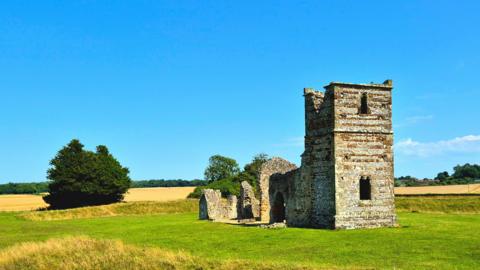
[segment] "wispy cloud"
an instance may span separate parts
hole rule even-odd
[[[466,135],[468,136],[458,137],[448,140],[444,140],[433,142],[421,142],[415,141],[409,138],[401,141],[395,144],[395,150],[400,153],[411,156],[425,157],[429,157],[443,154],[452,153],[480,153],[480,135]]]
[[[413,116],[405,118],[402,122],[394,125],[394,127],[401,127],[413,125],[424,122],[432,120],[435,117],[432,115],[416,115],[418,116]]]

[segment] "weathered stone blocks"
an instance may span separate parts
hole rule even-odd
[[[260,206],[259,202],[255,196],[255,193],[252,187],[248,182],[244,181],[241,183],[240,198],[240,207],[239,216],[243,219],[255,219],[260,217]]]
[[[209,219],[235,218],[244,219],[258,218],[265,223],[285,223],[292,227],[305,227],[339,229],[372,228],[377,227],[396,226],[393,186],[394,182],[393,167],[392,92],[393,85],[390,79],[381,84],[354,84],[333,82],[326,86],[324,93],[308,88],[304,88],[305,108],[305,147],[300,168],[289,162],[280,158],[273,158],[262,165],[258,177],[258,183],[260,195],[259,201],[255,198],[253,188],[246,182],[242,183],[240,201],[230,198],[227,203],[222,202],[219,191],[206,191],[200,201],[200,218]]]
[[[206,189],[202,191],[202,195],[199,201],[199,219],[204,220],[220,221],[222,220],[237,219],[237,197],[232,195],[227,198],[227,200],[222,199],[220,190]]]

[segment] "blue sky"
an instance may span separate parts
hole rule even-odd
[[[162,1],[1,1],[0,9],[0,181],[44,181],[49,161],[59,149],[73,138],[78,138],[90,149],[104,143],[124,165],[130,168],[132,179],[171,178],[201,178],[209,156],[219,154],[235,158],[243,166],[255,153],[263,152],[299,163],[304,133],[303,87],[321,88],[331,81],[366,83],[394,79],[395,174],[431,177],[460,163],[480,163],[480,93],[478,83],[480,71],[480,1]]]

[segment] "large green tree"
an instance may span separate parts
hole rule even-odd
[[[188,196],[192,198],[198,198],[202,195],[202,190],[207,188],[220,190],[223,196],[225,197],[229,195],[239,195],[240,189],[240,184],[243,180],[249,182],[254,188],[258,196],[258,175],[262,164],[268,160],[268,155],[264,154],[259,154],[254,157],[252,161],[244,166],[244,170],[239,173],[238,164],[232,159],[217,155],[210,158],[210,162],[205,172],[206,178],[209,181],[207,185],[196,187],[194,191]],[[215,171],[215,180],[211,180],[207,176],[207,172],[210,174]],[[229,171],[229,173],[220,174],[219,171]],[[234,167],[235,169],[230,169],[226,170],[225,167]],[[224,164],[222,163],[229,162],[229,165]]]
[[[125,193],[131,185],[131,180],[128,175],[130,171],[121,165],[109,152],[107,146],[98,146],[96,152],[88,151],[84,150],[82,145],[79,140],[72,140],[67,146],[63,147],[51,161],[51,167],[47,172],[49,181],[49,194],[44,197],[45,202],[49,203],[51,208],[58,209],[111,203],[121,201]]]
[[[238,163],[234,159],[227,157],[219,155],[214,155],[209,158],[209,164],[206,169],[204,173],[205,178],[209,183],[234,176],[238,174],[240,170]]]

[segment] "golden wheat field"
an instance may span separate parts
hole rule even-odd
[[[169,188],[160,187],[156,188],[134,188],[129,190],[125,197],[125,201],[129,202],[140,201],[171,201],[186,198],[188,194],[194,190],[194,187],[173,187]],[[395,187],[395,194],[401,195],[430,194],[458,194],[471,193],[480,194],[480,184],[473,184],[469,185],[432,186],[420,187]],[[0,195],[0,211],[19,211],[36,209],[47,206],[39,195]]]
[[[194,190],[194,187],[171,187],[167,188],[161,187],[156,188],[134,188],[129,190],[125,197],[125,201],[129,202],[138,201],[169,201],[183,199]],[[16,211],[31,210],[47,206],[40,195],[0,195],[0,211]]]
[[[437,186],[411,187],[395,187],[395,194],[402,195],[428,194],[468,194],[466,193],[480,194],[480,184],[472,184],[468,185],[459,185]]]

